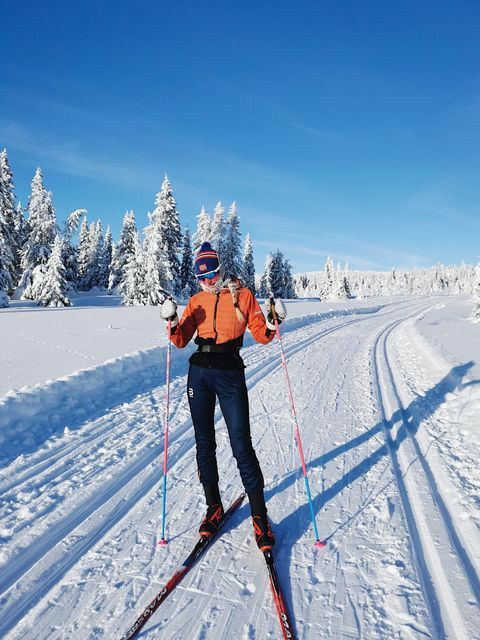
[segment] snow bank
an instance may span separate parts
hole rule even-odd
[[[33,448],[51,436],[72,429],[143,392],[164,384],[167,346],[161,346],[135,352],[128,355],[109,360],[102,364],[30,388],[26,387],[18,391],[10,391],[0,399],[0,460],[10,459]],[[383,305],[362,308],[334,309],[324,312],[298,316],[284,322],[282,326],[282,333],[288,333],[308,324],[353,315],[379,312]],[[174,350],[171,376],[186,375],[188,359],[196,347],[193,343],[183,350]],[[252,335],[245,335],[245,347],[255,344]]]
[[[45,383],[50,380],[69,375],[79,370],[100,365],[106,361],[140,351],[166,345],[166,332],[157,307],[122,307],[120,297],[89,294],[83,297],[71,298],[73,306],[64,308],[41,308],[33,301],[10,301],[10,308],[0,311],[0,372],[0,397],[10,391]],[[332,309],[341,309],[372,306],[392,301],[386,300],[354,300],[331,303],[303,300],[286,301],[289,319],[301,315],[327,312]]]
[[[112,407],[127,401],[136,395],[163,383],[165,378],[166,347],[156,347],[106,361],[104,364],[76,372],[71,375],[15,392],[11,391],[0,399],[0,449],[2,453],[0,459],[6,456],[10,458],[32,448],[49,437],[68,428],[74,428]],[[185,369],[185,363],[192,349],[188,349],[175,354],[172,369],[172,375]]]

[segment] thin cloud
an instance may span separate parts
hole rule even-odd
[[[331,241],[342,242],[350,245],[356,249],[354,250],[372,253],[377,256],[382,256],[385,262],[391,264],[408,265],[413,266],[425,263],[425,259],[421,256],[402,251],[391,247],[387,247],[383,246],[379,243],[371,243],[341,234],[330,234]]]
[[[71,175],[90,178],[115,184],[147,187],[151,187],[152,183],[158,179],[158,175],[153,173],[151,169],[134,167],[120,163],[109,158],[93,154],[90,155],[81,150],[77,142],[58,141],[54,140],[42,133],[33,132],[13,121],[0,125],[0,137],[5,145],[33,156],[39,164],[48,161],[59,171]]]
[[[249,95],[247,101],[244,93],[234,83],[223,81],[220,85],[229,95],[234,97],[237,102],[243,101],[248,109],[252,109],[252,99],[259,116],[268,126],[276,125],[281,132],[287,127],[303,132],[314,138],[326,142],[344,147],[348,147],[352,146],[352,140],[346,132],[324,128],[320,128],[303,123],[291,110],[287,110],[277,102],[272,101],[258,95],[253,96]]]
[[[338,131],[327,129],[323,129],[311,126],[293,120],[289,122],[291,127],[300,131],[318,140],[331,144],[344,147],[348,146],[352,146],[352,141],[348,139],[346,134]]]
[[[463,117],[466,115],[472,115],[476,116],[480,115],[480,98],[472,99],[469,103],[463,105],[463,106],[459,107],[455,113],[455,115],[459,117]]]
[[[300,234],[293,231],[281,231],[275,230],[268,241],[257,241],[253,244],[274,250],[278,247],[289,256],[294,252],[307,255],[318,256],[324,262],[329,255],[336,262],[349,263],[353,268],[367,270],[388,269],[393,266],[406,267],[424,266],[426,262],[424,257],[414,254],[356,239],[349,236],[333,233],[327,234],[319,233],[323,246],[311,247],[312,235]],[[369,256],[375,256],[374,260]]]
[[[460,205],[452,202],[455,197],[452,192],[459,189],[458,181],[455,176],[449,176],[444,179],[434,184],[427,186],[412,196],[407,203],[407,205],[418,211],[438,219],[446,220],[465,225],[473,225],[478,226],[480,219],[478,207],[474,215],[470,215],[464,212]]]
[[[254,246],[267,247],[270,251],[274,251],[278,248],[287,254],[286,257],[298,264],[300,260],[293,260],[292,255],[311,255],[321,258],[316,269],[310,267],[308,271],[318,271],[323,269],[324,263],[329,256],[336,262],[348,263],[351,266],[362,270],[378,269],[382,267],[380,263],[369,260],[354,254],[335,251],[322,248],[313,248],[309,247],[304,244],[292,244],[290,241],[286,247],[283,242],[267,241],[254,241]]]

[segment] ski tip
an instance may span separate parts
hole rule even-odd
[[[326,541],[316,540],[315,544],[315,548],[325,548],[327,544],[327,542]]]
[[[159,542],[158,540],[158,545],[161,546],[166,546],[168,545],[168,541],[166,539],[162,538]]]

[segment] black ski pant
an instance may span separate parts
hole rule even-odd
[[[198,470],[200,480],[203,485],[216,485],[219,479],[216,455],[216,446],[214,420],[215,404],[217,396],[226,423],[232,449],[245,489],[247,493],[262,491],[264,486],[264,480],[257,457],[252,445],[250,427],[248,398],[244,370],[227,370],[199,367],[191,363],[188,377],[187,392],[195,432]]]

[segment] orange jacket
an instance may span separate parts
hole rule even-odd
[[[258,302],[249,288],[239,288],[237,303],[247,323],[242,322],[238,319],[230,291],[226,288],[217,293],[201,291],[190,298],[179,323],[172,332],[171,339],[174,345],[183,349],[197,331],[197,338],[213,339],[215,344],[221,344],[242,336],[248,326],[255,340],[263,344],[267,344],[274,338],[275,332],[268,329],[266,325],[266,321]]]

